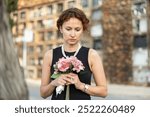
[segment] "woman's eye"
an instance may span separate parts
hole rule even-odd
[[[80,31],[80,29],[76,29],[76,31]]]
[[[68,28],[65,30],[69,31],[72,29]]]
[[[66,28],[67,31],[73,30],[70,28]],[[76,31],[80,31],[80,29],[73,29]]]
[[[80,31],[80,28],[77,28],[74,30],[79,31]]]

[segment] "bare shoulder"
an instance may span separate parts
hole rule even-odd
[[[49,50],[45,52],[44,56],[44,60],[45,62],[50,64],[52,60],[52,54],[53,56],[52,52],[54,51],[51,50]]]
[[[88,58],[89,62],[89,63],[91,71],[93,71],[93,66],[99,66],[100,63],[101,65],[101,58],[97,51],[93,49],[90,49],[89,52],[89,60]]]
[[[100,58],[100,57],[97,51],[93,49],[90,49],[89,54],[90,52],[90,58],[96,59],[95,58],[95,57],[98,58],[96,57]]]

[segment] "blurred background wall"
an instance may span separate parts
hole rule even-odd
[[[40,79],[41,75],[43,56],[46,51],[55,47],[62,44],[63,41],[61,35],[57,29],[56,24],[57,19],[60,13],[64,10],[71,7],[77,7],[81,9],[85,12],[87,16],[90,20],[90,26],[89,31],[85,32],[82,40],[82,44],[89,47],[96,49],[99,53],[103,60],[105,70],[109,83],[132,84],[149,85],[150,81],[150,53],[150,28],[150,15],[149,11],[150,7],[149,0],[18,0],[18,9],[10,14],[10,15],[14,22],[12,29],[13,36],[13,40],[15,44],[21,66],[24,68],[26,78]]]

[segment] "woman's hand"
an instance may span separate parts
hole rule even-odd
[[[70,74],[64,74],[60,76],[51,82],[51,83],[53,86],[57,86],[64,85],[62,86],[67,85],[74,84],[77,90],[78,89],[82,89],[83,85],[84,85],[79,79],[78,75],[73,73],[68,73]]]
[[[78,75],[73,73],[69,73],[68,75],[67,73],[67,79],[68,77],[67,82],[69,84],[74,84],[77,89],[81,89],[81,88],[83,84],[79,79]]]
[[[62,86],[66,85],[68,79],[66,75],[63,74],[61,75],[50,83],[54,86],[57,86],[64,85]]]

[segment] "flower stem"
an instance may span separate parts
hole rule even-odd
[[[67,84],[66,95],[65,99],[68,100],[69,100],[69,96],[70,90],[69,84],[68,86]]]

